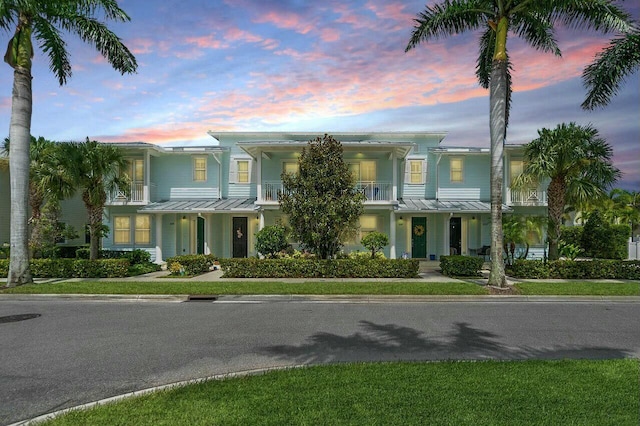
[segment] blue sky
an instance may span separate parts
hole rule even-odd
[[[73,37],[67,37],[74,73],[66,86],[60,87],[48,68],[47,59],[37,52],[33,70],[34,105],[32,134],[54,140],[142,141],[160,144],[203,144],[212,141],[206,131],[448,131],[444,146],[489,146],[488,92],[478,86],[474,76],[478,34],[471,33],[423,45],[404,54],[416,14],[424,9],[424,1],[365,0],[312,2],[299,0],[265,1],[236,0],[218,1],[176,0],[162,1],[122,0],[118,3],[133,19],[130,23],[110,25],[135,54],[139,64],[138,74],[120,76],[94,50]],[[564,57],[535,52],[512,36],[508,47],[515,67],[513,107],[507,143],[526,143],[537,137],[537,129],[571,121],[594,125],[613,147],[615,165],[624,172],[618,186],[640,191],[640,85],[637,73],[632,76],[609,107],[588,113],[579,109],[585,93],[580,77],[583,68],[606,43],[609,36],[558,28],[558,40]],[[0,123],[8,132],[11,100],[12,70],[5,64],[0,69]],[[637,18],[640,14],[640,6],[628,1],[622,5]]]

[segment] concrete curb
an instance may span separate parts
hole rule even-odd
[[[551,296],[529,295],[306,295],[280,294],[278,295],[215,295],[215,300],[192,301],[195,303],[321,303],[405,303],[442,302],[495,303],[514,302],[537,303],[567,303],[571,302],[590,303],[596,302],[617,303],[640,303],[640,296]],[[63,300],[134,302],[167,302],[174,303],[185,302],[189,301],[189,295],[138,295],[84,294],[39,294],[35,295],[23,294],[0,294],[0,300],[15,301],[40,301]]]

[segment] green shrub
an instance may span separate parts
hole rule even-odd
[[[196,254],[198,255],[184,255],[172,257],[166,260],[168,270],[173,270],[172,265],[177,262],[181,265],[186,275],[197,275],[209,272],[215,261],[219,260],[213,255]]]
[[[89,259],[90,257],[90,248],[81,247],[83,248],[78,248],[75,253],[75,257],[78,259]]]
[[[342,257],[342,258],[355,259],[363,259],[361,260],[371,259],[371,253],[367,252],[356,251],[352,251]],[[377,251],[375,255],[375,259],[386,259],[383,252],[379,251]]]
[[[628,225],[611,225],[605,221],[600,211],[596,210],[590,214],[585,225],[581,241],[586,256],[594,258],[607,259],[625,259],[627,255],[627,242],[630,235],[630,229]]]
[[[8,277],[9,263],[9,259],[0,259],[0,277],[4,278]]]
[[[361,244],[371,252],[371,259],[375,258],[378,251],[389,244],[389,239],[385,234],[375,231],[368,234],[361,240]]]
[[[135,249],[127,253],[127,257],[131,265],[134,265],[150,263],[151,255],[148,251],[140,249]]]
[[[480,276],[483,263],[483,259],[475,256],[450,255],[452,256],[440,256],[440,266],[443,274],[447,276]]]
[[[640,261],[604,260],[585,260],[581,261],[565,260],[550,261],[546,263],[538,260],[517,260],[512,267],[507,269],[507,273],[514,277],[528,279],[550,278],[565,279],[627,279],[636,280],[640,279]]]
[[[39,278],[118,278],[128,276],[130,263],[127,259],[116,259],[96,260],[94,261],[82,259],[59,259],[32,259],[30,262],[30,268],[33,276]],[[9,262],[8,260],[0,260],[0,277],[7,277]]]
[[[30,266],[31,272],[34,277],[45,278],[66,278],[75,277],[74,272],[74,263],[77,261],[73,259],[32,259],[30,262]]]
[[[255,247],[258,252],[266,257],[273,257],[278,253],[286,250],[290,245],[287,240],[287,233],[285,227],[278,225],[269,225],[271,226],[266,226],[261,230],[256,233],[256,240]]]
[[[225,278],[379,278],[413,278],[417,277],[419,261],[410,259],[335,259],[331,260],[317,259],[258,259],[254,258],[244,259],[220,259]]]
[[[578,247],[582,247],[582,236],[584,228],[581,226],[561,226],[560,240],[561,244],[566,245],[573,245]]]

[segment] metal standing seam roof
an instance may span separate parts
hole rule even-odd
[[[442,201],[433,199],[400,199],[398,205],[397,210],[403,212],[423,212],[427,211],[436,212],[452,212],[475,213],[487,213],[491,211],[491,205],[489,202],[475,201],[453,200]],[[507,212],[513,209],[503,204],[502,209]]]
[[[148,205],[140,209],[139,212],[156,213],[196,213],[219,212],[254,212],[259,207],[255,205],[256,198],[244,198],[242,199],[213,199],[191,200],[173,200],[157,202]]]

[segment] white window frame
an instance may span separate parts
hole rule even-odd
[[[113,239],[114,245],[124,245],[131,244],[131,215],[114,215],[114,228]],[[118,219],[126,219],[128,223],[128,227],[118,227]],[[126,236],[126,240],[118,240],[120,236]]]
[[[147,214],[139,214],[134,216],[134,240],[135,244],[146,245],[151,244],[151,216]],[[138,219],[142,219],[142,218],[146,217],[148,221],[148,228],[144,228],[138,227]],[[146,235],[146,239],[139,238],[139,232],[143,232],[146,233],[141,235]]]
[[[193,156],[192,160],[193,168],[193,182],[207,182],[208,169],[208,158],[205,156]],[[204,168],[198,166],[198,161],[203,161]],[[198,175],[200,174],[204,175],[201,177]]]
[[[252,179],[254,163],[250,157],[232,157],[230,163],[229,178],[229,182],[234,184],[247,185],[252,183]],[[238,165],[242,162],[247,162],[247,171],[248,177],[246,182],[239,182],[239,170]]]
[[[452,183],[461,184],[459,183],[464,183],[464,157],[451,157],[450,160],[450,182]],[[460,163],[460,167],[459,171],[460,177],[458,181],[458,179],[454,179],[454,172],[453,165],[454,161],[459,161]]]
[[[406,165],[407,169],[407,174],[406,183],[410,185],[424,185],[426,182],[426,161],[423,159],[407,159]],[[415,163],[420,164],[420,170],[419,172],[414,172],[412,166]],[[413,181],[413,177],[418,173],[419,173],[419,180],[415,182]]]

